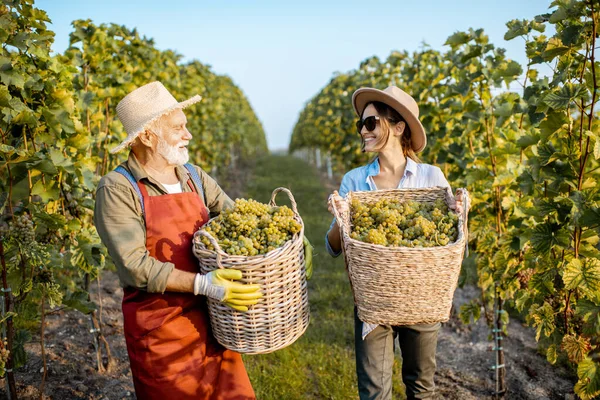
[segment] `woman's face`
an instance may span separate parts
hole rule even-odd
[[[379,113],[373,104],[369,104],[364,110],[362,118],[363,121],[370,117],[378,117],[374,129],[370,132],[364,124],[360,133],[363,139],[365,152],[380,152],[384,150],[397,151],[402,152],[402,147],[400,139],[405,127],[405,123],[402,121],[395,125],[392,125],[389,121],[381,122],[384,118],[379,116]],[[389,129],[389,133],[385,131]]]
[[[378,151],[382,146],[385,142],[385,138],[382,137],[381,121],[377,120],[374,131],[368,131],[364,125],[360,133],[362,137],[364,144],[364,152],[371,152]],[[369,117],[380,117],[376,109],[373,104],[369,104],[365,109],[363,113],[362,118],[364,120]]]

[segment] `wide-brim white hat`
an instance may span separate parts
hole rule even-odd
[[[118,104],[116,108],[118,118],[122,123],[128,136],[123,141],[109,152],[115,153],[125,148],[136,139],[138,135],[146,129],[148,125],[155,121],[162,116],[175,110],[185,108],[200,101],[202,96],[196,95],[189,99],[179,103],[164,86],[161,82],[156,81],[145,85],[136,89],[124,97]]]
[[[376,101],[381,102],[391,107],[401,115],[409,126],[411,133],[411,140],[413,149],[416,153],[420,152],[426,147],[427,139],[424,128],[419,119],[419,108],[417,103],[412,96],[395,86],[390,86],[383,91],[373,88],[361,88],[355,91],[352,97],[353,108],[360,119],[367,104]]]

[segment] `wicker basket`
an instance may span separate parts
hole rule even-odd
[[[303,243],[304,225],[298,213],[296,203],[290,191],[284,188],[276,188],[272,194],[270,205],[275,206],[275,197],[281,191],[285,192],[290,199],[295,218],[302,226],[302,230],[282,246],[263,255],[253,256],[236,256],[225,253],[210,234],[201,229],[195,233],[193,249],[195,255],[199,260],[201,272],[206,273],[221,268],[230,268],[242,271],[242,278],[239,282],[260,285],[263,296],[257,304],[250,307],[247,312],[238,312],[216,300],[208,299],[208,305],[213,335],[224,347],[237,352],[249,354],[265,354],[285,347],[296,341],[305,331],[309,323],[309,308]],[[201,236],[206,236],[217,251],[208,250],[200,240]]]
[[[360,320],[369,323],[397,326],[448,321],[454,292],[457,284],[468,235],[466,220],[469,199],[468,194],[464,189],[464,197],[465,211],[459,215],[458,229],[459,233],[456,241],[445,246],[425,248],[389,247],[362,242],[351,238],[351,220],[349,210],[342,215],[331,202],[339,226],[343,244],[342,246],[351,285]],[[368,203],[390,198],[399,201],[415,200],[420,202],[431,203],[438,199],[443,199],[449,206],[453,200],[451,192],[447,188],[434,187],[430,188],[350,192],[344,199],[349,204],[354,199]]]

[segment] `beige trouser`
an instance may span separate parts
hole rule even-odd
[[[392,370],[394,359],[394,338],[398,338],[402,355],[402,375],[403,381],[406,386],[406,394],[408,399],[425,399],[433,397],[435,387],[434,382],[434,377],[436,366],[435,358],[438,333],[441,323],[404,326],[378,326],[362,340],[362,322],[358,319],[355,308],[355,336],[356,366],[360,400],[392,400]]]

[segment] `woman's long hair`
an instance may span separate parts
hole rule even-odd
[[[368,103],[363,110],[366,109],[369,104],[373,104],[379,115],[380,119],[380,125],[381,133],[380,138],[376,144],[376,151],[379,151],[385,147],[392,136],[390,133],[393,127],[400,122],[405,122],[405,127],[401,137],[400,142],[404,156],[410,158],[417,163],[421,162],[413,149],[411,135],[411,131],[409,126],[401,115],[394,109],[382,102],[374,101],[375,102]],[[361,134],[361,146],[363,153],[365,144]]]

